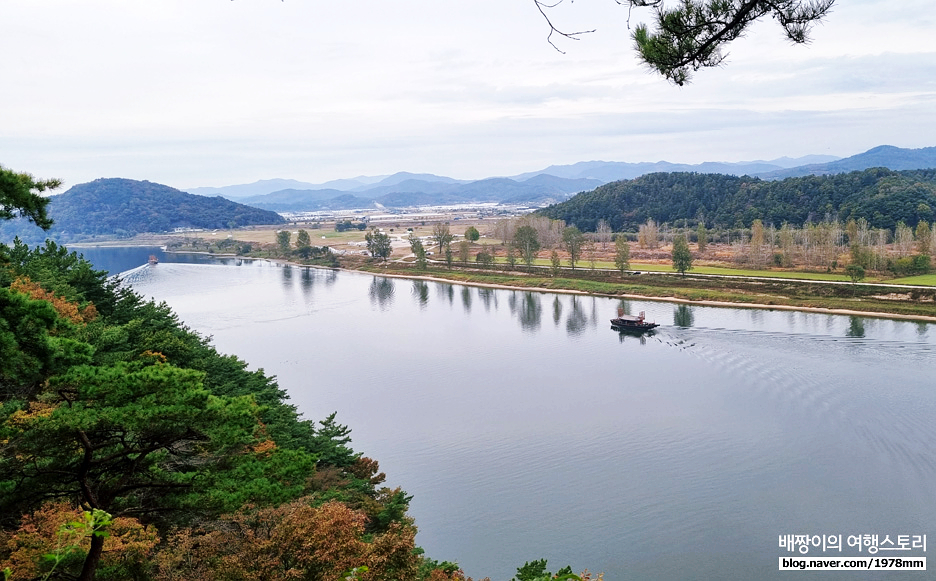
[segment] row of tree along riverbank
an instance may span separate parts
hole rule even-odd
[[[588,240],[576,229],[569,227],[557,231],[556,242],[563,254],[554,248],[548,265],[537,264],[538,237],[534,231],[538,221],[552,222],[551,227],[556,230],[556,221],[532,217],[529,224],[522,219],[509,221],[517,225],[512,231],[513,245],[500,246],[465,237],[456,242],[447,225],[440,225],[426,243],[412,236],[406,249],[394,248],[388,234],[374,230],[367,232],[366,241],[374,256],[367,257],[357,253],[338,254],[325,247],[311,247],[304,236],[293,246],[285,236],[276,246],[242,248],[250,251],[245,257],[278,259],[301,265],[336,267],[406,276],[430,276],[458,282],[557,291],[570,291],[612,296],[632,296],[792,308],[854,311],[902,317],[925,317],[936,320],[936,287],[898,287],[894,285],[856,284],[858,276],[851,277],[852,284],[830,284],[826,281],[774,279],[767,277],[692,275],[693,256],[684,239],[677,234],[671,244],[672,250],[658,249],[676,260],[668,261],[686,272],[685,276],[647,272],[635,276],[630,268],[640,269],[642,265],[630,263],[630,255],[644,253],[640,243],[632,243],[623,235],[608,243],[609,250],[601,250],[602,240]],[[595,267],[597,257],[615,266],[614,270]],[[429,257],[426,247],[443,248],[439,255]],[[236,249],[241,243],[228,239],[223,249]],[[838,268],[841,278],[847,280],[845,269]],[[816,274],[803,271],[802,278],[807,279]],[[582,248],[589,244],[592,248],[583,256]],[[571,268],[575,257],[579,268]],[[785,269],[782,274],[789,276],[791,272]],[[194,247],[205,249],[196,241]],[[770,274],[768,269],[757,274]]]
[[[458,283],[521,288],[553,292],[576,292],[606,296],[623,296],[705,303],[719,303],[770,308],[790,308],[864,313],[894,317],[936,321],[936,288],[896,288],[892,286],[868,284],[834,284],[818,281],[784,280],[755,278],[658,274],[650,273],[620,275],[618,272],[562,268],[555,276],[550,269],[534,268],[527,272],[487,269],[431,264],[428,268],[420,269],[413,264],[356,259],[343,261],[343,267],[379,274],[413,277],[429,277]]]

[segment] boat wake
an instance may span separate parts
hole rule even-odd
[[[936,424],[929,420],[936,414],[936,405],[923,404],[933,399],[923,394],[929,387],[920,370],[931,369],[936,358],[936,347],[925,342],[886,341],[824,335],[692,327],[667,329],[660,337],[663,344],[703,360],[722,373],[733,377],[725,385],[740,386],[730,396],[749,405],[772,410],[796,423],[805,420],[832,432],[895,466],[931,476],[936,474]],[[888,402],[887,406],[880,405],[883,396]]]

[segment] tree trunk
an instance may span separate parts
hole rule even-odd
[[[103,549],[105,537],[100,535],[92,535],[90,548],[86,558],[81,572],[79,577],[79,581],[93,581],[97,567],[101,557]]]

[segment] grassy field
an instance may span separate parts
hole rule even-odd
[[[727,276],[761,277],[807,280],[850,282],[849,277],[844,274],[779,270],[763,270],[739,269],[727,267],[698,265],[693,267],[689,273],[694,274],[705,274]],[[631,262],[630,271],[662,273],[674,273],[672,265],[666,264]],[[594,263],[597,269],[616,271],[616,265],[612,262],[599,260]],[[591,269],[591,261],[577,261],[577,269],[586,270]],[[532,263],[537,266],[547,267],[551,265],[550,261],[546,259],[537,259]],[[506,264],[506,260],[503,256],[496,259],[497,264]],[[867,278],[864,282],[880,282],[874,278]],[[568,268],[568,261],[563,261],[562,268]],[[928,284],[904,282],[903,284]],[[517,265],[523,265],[522,261]]]
[[[936,274],[928,274],[926,275],[922,275],[891,280],[887,283],[926,286],[936,286]]]

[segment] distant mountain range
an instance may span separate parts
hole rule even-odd
[[[388,176],[362,176],[316,184],[283,179],[265,180],[249,184],[210,188],[195,188],[187,191],[193,194],[222,196],[255,207],[280,212],[382,208],[479,202],[492,202],[542,206],[567,200],[577,193],[590,190],[609,182],[634,179],[650,173],[692,172],[705,174],[744,175],[770,180],[811,175],[825,175],[881,167],[896,170],[936,168],[936,148],[906,149],[884,145],[848,158],[820,155],[733,163],[709,162],[698,164],[681,164],[664,161],[639,163],[592,161],[550,166],[544,169],[508,177],[496,177],[471,181],[430,174],[398,173]]]
[[[322,193],[308,196],[309,201],[318,202],[351,193],[364,200],[372,200],[391,193],[451,193],[457,190],[455,186],[469,184],[476,181],[489,182],[481,187],[490,195],[498,183],[489,178],[478,180],[459,180],[444,176],[399,172],[389,176],[362,176],[316,184],[287,179],[260,180],[254,183],[219,187],[201,187],[184,190],[192,194],[223,197],[246,203],[297,203],[302,196],[296,192],[313,191]],[[589,180],[588,185],[597,180],[601,184],[657,172],[685,172],[718,173],[733,175],[752,175],[812,164],[822,164],[841,159],[835,156],[812,155],[798,158],[783,157],[773,160],[730,163],[724,162],[708,162],[700,164],[679,164],[663,161],[652,163],[635,163],[598,161],[582,162],[570,165],[554,165],[539,171],[529,172],[506,178],[530,186],[543,186],[549,178],[563,178],[574,182],[551,180],[548,184],[558,191],[574,194],[584,184],[573,180]],[[290,193],[261,200],[262,196],[286,192]],[[546,176],[533,183],[529,181],[539,176]],[[516,188],[508,182],[500,182],[508,187]]]
[[[544,205],[568,199],[572,194],[593,189],[605,183],[595,179],[571,179],[541,174],[523,181],[506,178],[491,178],[474,181],[463,181],[437,176],[400,173],[388,177],[368,186],[358,186],[350,190],[332,188],[314,189],[287,188],[262,195],[238,198],[239,202],[259,208],[280,212],[293,212],[323,210],[371,209],[480,202]]]
[[[826,175],[858,171],[875,167],[883,167],[893,170],[910,170],[936,168],[936,147],[932,147],[917,149],[905,149],[886,145],[882,145],[857,155],[824,163],[813,163],[785,169],[754,174],[758,177],[771,180],[812,175]]]
[[[130,236],[143,232],[163,232],[178,228],[216,229],[254,224],[279,224],[285,222],[278,212],[321,210],[371,209],[382,211],[388,208],[486,202],[544,206],[563,202],[582,192],[588,193],[559,208],[568,208],[567,221],[585,224],[601,216],[597,206],[584,201],[606,191],[610,181],[615,193],[637,191],[629,181],[648,174],[662,174],[651,181],[656,193],[639,207],[619,207],[635,220],[645,215],[663,218],[667,211],[652,204],[677,205],[684,173],[699,175],[748,176],[761,179],[720,182],[716,189],[740,188],[733,206],[713,193],[696,209],[714,222],[746,221],[745,213],[764,214],[763,219],[800,220],[799,211],[808,211],[812,220],[826,209],[847,216],[862,216],[871,202],[846,200],[851,178],[835,182],[840,200],[828,201],[823,211],[812,198],[822,193],[812,181],[785,185],[778,190],[790,195],[787,209],[771,213],[755,193],[775,191],[768,184],[792,177],[827,176],[878,167],[896,171],[936,169],[936,147],[915,149],[881,146],[848,158],[817,156],[734,163],[675,164],[670,162],[636,163],[594,161],[558,166],[509,177],[496,177],[471,181],[430,174],[401,172],[388,176],[363,176],[317,184],[281,179],[217,188],[195,188],[188,193],[157,183],[116,178],[102,179],[74,186],[63,194],[53,195],[48,211],[56,223],[48,236],[66,242],[101,236]],[[906,180],[933,181],[930,173],[894,176],[886,173],[875,174],[875,180],[901,180],[900,201],[881,189],[875,196],[896,207],[873,206],[883,218],[871,220],[882,225],[888,220],[929,219],[920,208],[936,208],[931,187],[912,195]],[[18,235],[27,241],[41,241],[47,234],[23,219],[0,223],[0,241],[8,241]],[[666,194],[669,181],[679,186]],[[790,187],[800,193],[794,203]],[[687,210],[681,218],[697,217]]]
[[[55,222],[48,233],[23,219],[0,223],[0,241],[11,241],[16,235],[28,243],[40,242],[47,237],[66,242],[88,239],[98,235],[127,237],[146,232],[167,232],[177,228],[217,229],[262,224],[278,224],[286,222],[281,216],[273,212],[241,204],[219,197],[196,196],[158,183],[117,178],[108,178],[77,185],[61,194],[52,196],[48,208],[48,214]]]

